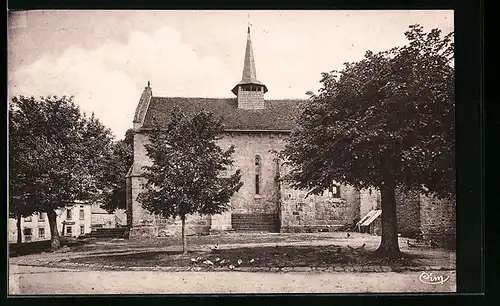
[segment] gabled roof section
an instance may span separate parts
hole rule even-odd
[[[223,118],[223,122],[226,130],[257,130],[290,131],[293,127],[301,112],[301,105],[308,100],[265,100],[265,109],[250,110],[238,108],[237,98],[200,98],[178,97],[152,97],[146,114],[142,128],[144,129],[153,128],[156,121],[161,127],[165,127],[169,121],[171,113],[176,106],[180,108],[186,115],[193,115],[201,111],[205,111],[212,112],[215,116]]]
[[[148,80],[148,85],[144,89],[139,102],[136,108],[136,109],[133,122],[134,126],[134,129],[140,128],[142,125],[144,121],[145,115],[149,107],[149,104],[152,97],[152,90],[150,86],[150,82]]]
[[[92,205],[91,209],[91,213],[94,214],[110,214],[107,211],[100,207],[96,205]]]

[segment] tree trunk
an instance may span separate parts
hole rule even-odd
[[[382,213],[381,217],[382,225],[382,232],[381,243],[379,247],[376,252],[383,256],[392,257],[399,257],[400,253],[398,242],[398,235],[396,207],[395,192],[395,184],[385,184],[381,186],[381,203]]]
[[[185,223],[186,217],[184,214],[182,217],[181,215],[182,227],[182,246],[183,254],[187,254],[187,240],[185,230]]]
[[[51,249],[54,250],[58,249],[60,246],[60,239],[57,227],[56,217],[57,219],[56,213],[53,209],[49,209],[47,212],[47,216],[48,218],[51,235]]]
[[[20,244],[22,243],[22,235],[21,222],[22,216],[19,214],[17,217],[17,223],[16,221],[17,231],[17,243]]]

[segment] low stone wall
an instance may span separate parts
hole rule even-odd
[[[140,225],[136,225],[131,228],[129,235],[130,239],[140,239],[173,236],[180,236],[182,232],[182,223],[180,218],[173,219],[173,218],[166,219],[157,216],[151,221]],[[186,226],[185,224],[186,235],[205,235],[210,233],[211,221],[210,216],[202,216],[195,214],[196,215],[191,215],[186,218]]]
[[[404,192],[398,189],[395,194],[396,198],[396,208],[397,214],[398,232],[404,237],[408,237],[412,238],[416,237],[420,232],[420,225],[421,221],[420,212],[420,198],[417,192]]]
[[[339,231],[344,229],[344,226],[342,225],[326,226],[328,225],[301,225],[297,226],[287,226],[281,227],[280,232],[283,233],[309,233],[324,232],[328,232]]]
[[[420,195],[421,228],[424,236],[424,239],[429,240],[431,239],[437,242],[439,246],[453,248],[455,247],[456,239],[456,205],[455,201],[437,198],[432,196]]]

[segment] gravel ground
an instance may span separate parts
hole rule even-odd
[[[456,292],[456,275],[454,271],[427,272],[439,276],[448,277],[447,281],[441,284],[426,284],[418,279],[423,272],[413,272],[397,273],[393,272],[365,273],[332,272],[328,273],[265,273],[255,272],[251,273],[241,272],[160,272],[134,271],[87,271],[19,266],[10,266],[9,277],[9,295],[66,294],[182,294],[195,293],[199,294],[222,293],[335,293],[430,292]]]

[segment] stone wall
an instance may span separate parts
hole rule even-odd
[[[359,192],[360,196],[360,218],[362,218],[367,215],[366,214],[372,210],[382,209],[381,208],[381,197],[380,192],[378,189],[372,188],[366,188],[368,189],[364,189]]]
[[[248,214],[274,213],[278,215],[277,188],[275,179],[277,167],[272,150],[280,150],[284,147],[286,134],[278,134],[249,132],[226,133],[218,144],[225,150],[231,145],[235,145],[235,151],[233,155],[234,165],[228,172],[233,173],[237,169],[241,169],[243,186],[231,199],[231,211],[218,216],[207,217],[190,216],[187,221],[191,231],[198,233],[210,232],[211,224],[210,218],[214,220],[214,230],[231,230],[231,213]],[[161,221],[142,208],[141,204],[137,201],[137,197],[143,189],[141,185],[143,180],[139,175],[141,167],[151,163],[146,153],[145,145],[148,141],[147,134],[137,132],[134,136],[134,159],[133,174],[130,180],[132,214],[131,223],[132,227],[143,228],[136,231],[138,237],[144,237],[150,235],[160,235],[164,233],[170,235],[176,233],[180,230],[180,221]],[[259,195],[255,194],[255,155],[260,156],[261,169],[260,190]]]
[[[350,186],[340,185],[340,198],[334,198],[327,192],[320,195],[310,195],[305,197],[308,192],[291,188],[288,183],[282,181],[281,188],[281,232],[304,232],[327,231],[333,231],[345,226],[352,225],[359,216],[359,193],[354,187]]]
[[[355,224],[361,217],[360,210],[361,204],[360,191],[352,186],[341,186],[341,197],[345,199],[348,204],[347,212],[346,216],[349,222],[348,224]]]
[[[186,235],[193,235],[208,234],[210,230],[211,222],[210,216],[206,215],[201,216],[198,214],[193,214],[186,217]],[[155,224],[158,229],[158,237],[171,236],[179,236],[182,231],[182,222],[179,217],[175,219],[171,218],[167,220],[160,217],[155,217]]]
[[[231,145],[235,145],[235,151],[233,155],[234,165],[228,172],[233,173],[237,169],[241,169],[243,185],[239,191],[233,195],[230,204],[231,210],[223,214],[210,217],[189,216],[187,220],[188,234],[194,233],[199,234],[214,231],[232,230],[231,214],[274,214],[279,215],[281,222],[281,231],[312,231],[334,229],[344,225],[350,225],[360,218],[360,209],[361,205],[360,192],[351,186],[340,186],[340,192],[341,198],[332,198],[326,194],[320,195],[311,195],[305,199],[306,192],[293,189],[282,183],[280,191],[276,179],[279,169],[274,151],[279,151],[283,149],[286,143],[287,134],[261,132],[227,132],[218,144],[225,150]],[[131,236],[141,237],[178,234],[180,230],[180,221],[164,220],[153,216],[142,208],[141,204],[136,200],[138,195],[142,190],[140,177],[132,176],[130,180],[132,207],[132,225],[135,229],[135,234],[131,232]],[[148,140],[146,134],[136,133],[134,137],[134,160],[133,173],[140,174],[141,167],[150,163],[144,146]],[[256,195],[255,184],[255,158],[258,154],[260,158],[261,169],[260,174],[260,193]],[[372,198],[375,204],[369,204],[377,207],[377,198],[376,193]]]
[[[271,151],[274,150],[280,150],[284,149],[286,134],[258,133],[252,132],[244,133],[226,133],[225,137],[219,141],[219,145],[224,149],[228,148],[231,144],[235,146],[235,151],[233,155],[234,164],[231,173],[237,169],[241,169],[243,186],[240,189],[231,199],[232,212],[240,214],[263,213],[278,213],[277,194],[277,184],[275,178],[277,171],[275,156]],[[258,196],[255,191],[255,156],[260,156],[261,170],[260,191]]]
[[[404,237],[409,237],[413,238],[420,233],[420,224],[421,220],[420,211],[420,198],[417,192],[403,192],[398,189],[395,194],[396,198],[396,207],[398,228],[398,232]]]
[[[442,199],[439,199],[433,196],[420,195],[421,228],[424,235],[424,239],[433,239],[443,246],[454,246],[456,237],[456,205],[455,201]]]
[[[262,109],[265,107],[264,102],[264,93],[261,89],[261,91],[243,91],[240,85],[238,88],[238,107],[244,109]]]

